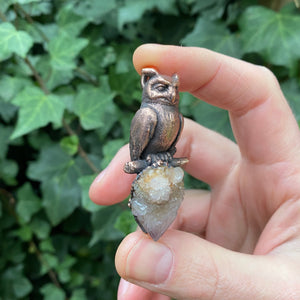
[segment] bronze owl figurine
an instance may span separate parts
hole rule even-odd
[[[160,75],[154,68],[143,68],[141,76],[141,85],[143,89],[142,102],[140,109],[136,113],[132,120],[130,134],[130,154],[132,162],[127,164],[124,169],[126,173],[138,173],[149,164],[160,165],[168,163],[174,164],[173,157],[176,151],[176,144],[183,128],[184,119],[178,109],[179,103],[179,93],[178,89],[179,83],[178,77],[175,73],[172,77]],[[140,168],[137,167],[138,163],[132,163],[136,161],[140,161]]]
[[[125,173],[136,173],[138,174],[132,185],[129,206],[136,221],[142,230],[151,236],[153,240],[157,241],[169,227],[176,217],[178,209],[183,199],[184,189],[184,185],[183,181],[184,173],[180,166],[188,162],[188,158],[173,158],[176,151],[176,144],[183,128],[183,117],[179,112],[178,108],[179,102],[179,93],[178,88],[179,84],[178,75],[173,75],[172,77],[160,75],[154,68],[146,68],[142,70],[141,79],[141,84],[143,89],[142,102],[140,109],[136,113],[131,124],[129,145],[130,151],[131,161],[126,163],[124,167]]]

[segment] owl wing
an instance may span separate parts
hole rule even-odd
[[[168,151],[171,152],[172,155],[174,155],[176,151],[176,143],[177,143],[183,129],[184,125],[184,118],[182,114],[180,112],[179,114],[180,124],[178,132],[176,137],[174,141]]]
[[[149,142],[153,136],[157,123],[157,117],[156,112],[152,109],[148,107],[145,107],[138,110],[132,120],[130,134],[130,155],[132,161],[140,159],[143,152],[147,146]]]

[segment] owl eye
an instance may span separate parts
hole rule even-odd
[[[161,85],[156,86],[156,89],[160,92],[166,91],[167,90],[169,86],[168,85],[164,85],[160,84]]]

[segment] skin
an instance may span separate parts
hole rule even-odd
[[[178,299],[252,299],[300,299],[300,137],[298,125],[287,103],[273,74],[265,68],[251,64],[204,49],[147,44],[139,47],[134,53],[133,62],[139,74],[144,67],[154,67],[162,74],[170,75],[178,73],[180,81],[180,90],[189,92],[200,99],[229,111],[231,123],[237,144],[187,119],[180,139],[178,143],[176,156],[191,159],[184,169],[191,175],[210,184],[211,192],[195,190],[187,191],[176,220],[172,227],[156,243],[140,231],[128,235],[120,245],[115,258],[117,270],[121,277],[118,295],[119,300],[153,299],[165,300],[171,297]],[[122,166],[129,158],[128,145],[120,150],[106,170],[100,174],[90,188],[90,197],[96,204],[109,205],[122,201],[129,193],[133,176],[123,173]]]

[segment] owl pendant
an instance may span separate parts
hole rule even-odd
[[[184,171],[179,167],[188,162],[188,158],[173,158],[176,151],[176,144],[183,128],[184,120],[178,109],[179,101],[179,93],[178,89],[179,81],[176,74],[171,77],[160,75],[154,68],[146,68],[142,70],[141,79],[141,85],[143,89],[142,100],[141,106],[132,120],[130,132],[130,141],[129,145],[131,161],[126,163],[124,167],[124,171],[131,174],[135,173],[138,175],[132,184],[131,195],[129,206],[136,221],[142,230],[151,236],[154,241],[158,240],[173,222],[176,217],[178,209],[183,199],[184,190],[183,181]]]

